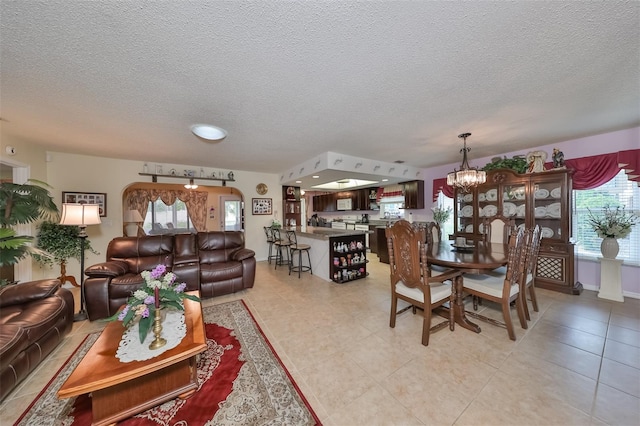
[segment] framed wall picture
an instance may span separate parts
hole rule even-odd
[[[98,193],[76,192],[62,192],[62,202],[65,203],[92,204],[97,204],[99,207],[100,217],[107,217],[107,193]]]
[[[272,198],[252,198],[252,215],[272,215]]]

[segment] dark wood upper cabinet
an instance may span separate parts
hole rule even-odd
[[[425,205],[424,188],[424,180],[413,180],[415,181],[402,182],[399,184],[403,186],[404,198],[404,209],[423,209]]]

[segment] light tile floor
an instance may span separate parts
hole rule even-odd
[[[428,347],[420,345],[422,318],[409,311],[400,315],[393,330],[389,326],[390,297],[388,287],[389,268],[372,256],[368,278],[340,285],[329,283],[307,273],[300,279],[295,275],[289,276],[284,268],[276,270],[265,262],[258,262],[255,288],[237,294],[205,300],[206,305],[243,298],[284,363],[325,425],[604,425],[640,425],[640,300],[627,298],[623,304],[598,299],[595,292],[585,291],[579,297],[537,289],[540,312],[533,313],[528,331],[521,329],[514,311],[517,341],[509,341],[505,329],[481,322],[482,332],[477,334],[458,327],[453,333],[445,329],[433,334]],[[12,424],[88,333],[102,328],[103,323],[75,323],[73,333],[0,405],[0,425]],[[500,314],[490,305],[483,305],[484,313],[499,319]]]

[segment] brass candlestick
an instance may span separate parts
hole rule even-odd
[[[161,308],[156,308],[155,311],[153,330],[154,336],[155,334],[155,338],[148,347],[152,350],[159,349],[167,343],[166,339],[161,337],[162,328],[161,321]]]

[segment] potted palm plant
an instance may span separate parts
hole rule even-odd
[[[44,182],[36,180],[30,180],[23,184],[19,184],[11,182],[0,182],[0,266],[13,265],[33,253],[38,253],[38,249],[29,245],[34,237],[25,235],[17,235],[13,227],[19,224],[29,224],[41,219],[54,219],[58,213],[58,209],[49,192],[49,186]],[[8,284],[0,280],[0,285]]]

